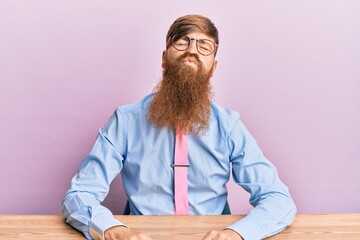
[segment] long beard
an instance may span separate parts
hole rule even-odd
[[[207,131],[210,117],[211,101],[212,93],[211,91],[210,78],[212,74],[213,68],[206,73],[203,65],[196,54],[185,53],[178,58],[175,63],[170,63],[166,62],[163,73],[163,79],[156,88],[156,93],[152,101],[148,110],[148,120],[155,126],[161,128],[166,128],[182,132],[188,134],[190,133],[199,135]],[[197,70],[181,62],[186,57],[191,57],[197,59]]]

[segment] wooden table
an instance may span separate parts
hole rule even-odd
[[[244,215],[196,216],[123,216],[117,215],[116,217],[121,220],[129,226],[142,232],[148,235],[155,240],[160,239],[185,240],[201,240],[206,233],[210,230],[219,230],[242,218]],[[325,240],[360,240],[360,214],[333,214],[311,215],[297,215],[296,219],[293,225],[279,234],[269,239],[274,240],[279,240],[283,239],[292,240],[304,240],[308,239]],[[55,239],[59,240],[64,239],[84,239],[83,235],[72,228],[65,223],[63,217],[59,215],[0,215],[0,239],[8,240],[11,239],[32,239],[40,240],[45,239],[50,240]]]

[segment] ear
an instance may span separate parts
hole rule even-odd
[[[166,57],[166,51],[165,49],[162,53],[162,64],[161,65],[163,69],[165,67]]]
[[[216,59],[214,59],[212,71],[212,73],[211,77],[212,77],[217,67],[217,63],[218,63]]]

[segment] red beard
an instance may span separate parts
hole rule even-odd
[[[166,62],[163,73],[163,79],[156,88],[156,93],[152,101],[148,110],[148,118],[151,124],[160,128],[166,128],[179,131],[183,133],[201,134],[207,131],[210,117],[211,101],[212,93],[211,91],[210,78],[214,69],[212,67],[209,72],[205,72],[204,66],[196,54],[186,53],[182,55],[173,63]],[[187,57],[194,58],[197,62],[197,69],[183,63],[183,59]]]

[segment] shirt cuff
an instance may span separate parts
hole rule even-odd
[[[244,240],[258,240],[262,239],[266,236],[265,235],[263,231],[249,215],[235,223],[225,228],[226,229],[230,229],[236,232],[240,235],[241,235]]]
[[[104,233],[106,230],[112,227],[117,226],[123,226],[127,227],[126,225],[116,219],[111,215],[104,214],[102,215],[96,216],[96,218],[92,219],[92,220],[89,227],[89,232],[91,236],[95,239],[105,240]]]

